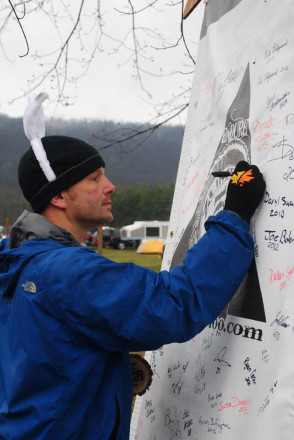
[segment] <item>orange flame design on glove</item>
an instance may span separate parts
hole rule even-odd
[[[255,178],[252,173],[252,169],[247,170],[249,171],[243,171],[237,172],[237,173],[232,175],[231,179],[231,183],[234,184],[241,186],[246,182],[248,182]]]

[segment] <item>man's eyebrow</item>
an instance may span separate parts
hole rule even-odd
[[[93,172],[88,176],[92,178],[93,177],[95,177],[99,175],[98,170],[97,170]]]

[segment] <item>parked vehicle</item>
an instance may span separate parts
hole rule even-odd
[[[112,245],[112,238],[114,234],[116,229],[112,227],[104,226],[106,227],[102,227],[103,239],[103,246],[106,248],[110,248]]]
[[[96,247],[98,243],[97,238],[97,230],[93,230],[95,231],[88,231],[86,236],[83,242],[86,246],[91,247]]]
[[[85,245],[90,247],[97,248],[98,246],[98,229],[95,228],[95,229],[88,231],[84,241]],[[111,247],[111,240],[115,229],[116,228],[104,226],[106,227],[102,227],[103,239],[103,246],[107,248]]]
[[[127,247],[131,247],[138,248],[142,240],[152,238],[160,239],[164,242],[167,237],[168,232],[169,222],[167,221],[159,221],[156,220],[152,221],[135,221],[133,224],[124,226],[120,229],[116,228],[111,239],[111,246],[117,249],[124,249]]]
[[[139,242],[144,239],[155,238],[163,240],[167,238],[169,223],[168,221],[162,221],[155,220],[151,221],[135,221],[132,225],[127,225],[121,228],[121,240],[135,240]]]
[[[162,240],[164,242],[167,237],[169,224],[169,221],[159,221],[155,220],[153,221],[136,221],[131,225],[127,225],[121,228],[115,228],[106,226],[102,227],[103,237],[103,246],[107,248],[111,247],[115,249],[138,248],[142,240],[147,239],[154,238]],[[84,242],[86,245],[94,248],[98,248],[98,229],[93,229],[95,230],[89,231]]]
[[[110,246],[116,249],[118,249],[122,250],[128,247],[130,248],[134,248],[138,247],[139,243],[140,242],[132,239],[123,239],[121,235],[121,229],[117,228],[116,228],[111,238],[110,239]]]

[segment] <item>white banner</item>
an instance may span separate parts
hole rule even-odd
[[[182,262],[187,249],[203,235],[205,219],[222,209],[228,182],[228,178],[214,178],[210,172],[217,170],[233,170],[238,161],[243,159],[259,166],[264,174],[267,185],[264,199],[252,223],[252,231],[255,242],[255,259],[246,277],[230,303],[217,320],[188,343],[169,345],[147,355],[154,373],[153,385],[135,407],[136,428],[132,423],[133,438],[137,440],[208,440],[213,439],[236,440],[266,440],[273,439],[292,440],[294,435],[294,127],[294,30],[294,5],[292,0],[211,0],[207,3],[198,55],[171,217],[169,237],[163,262],[163,269],[168,269]]]

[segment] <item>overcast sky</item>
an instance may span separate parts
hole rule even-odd
[[[179,71],[190,72],[187,54],[182,44],[178,49],[158,50],[147,48],[145,53],[148,60],[141,60],[143,69],[151,70],[157,77],[142,73],[143,84],[152,97],[140,87],[132,61],[127,61],[132,53],[122,48],[114,55],[114,50],[119,47],[119,42],[126,36],[127,30],[131,28],[132,15],[123,15],[115,10],[116,8],[126,12],[127,0],[104,0],[103,7],[104,32],[113,38],[103,37],[100,48],[85,75],[78,80],[76,89],[74,83],[70,84],[68,90],[69,97],[76,96],[70,100],[71,105],[66,107],[56,106],[56,82],[50,77],[37,90],[47,90],[51,99],[44,107],[46,117],[109,119],[116,121],[125,121],[144,122],[153,116],[153,105],[165,102],[186,85],[186,74],[177,74],[161,77],[157,75]],[[51,20],[41,11],[29,13],[21,20],[29,45],[29,55],[21,57],[26,51],[26,44],[20,28],[14,18],[2,33],[1,44],[4,49],[0,54],[1,69],[0,74],[1,83],[0,112],[12,116],[22,116],[26,103],[26,98],[16,99],[13,103],[9,102],[28,91],[28,83],[34,74],[36,78],[45,71],[46,66],[53,58],[36,58],[36,54],[50,53],[62,44],[69,34],[71,24],[77,15],[77,9],[72,9],[72,21],[64,19],[59,27],[59,35],[55,30]],[[181,10],[178,6],[170,6],[165,2],[158,0],[156,9],[149,9],[135,17],[139,20],[136,25],[157,30],[172,44],[176,42],[180,34],[179,30]],[[84,51],[81,50],[80,40],[76,38],[72,39],[74,48],[70,54],[70,64],[71,74],[77,75],[80,71],[80,65],[74,60],[89,56],[95,40],[95,31],[90,29],[95,20],[91,14],[91,0],[88,0],[83,30],[87,33],[88,37],[83,36]],[[204,9],[203,1],[184,22],[186,40],[190,51],[195,56],[197,49]],[[148,46],[159,46],[159,41],[151,38],[146,29],[137,35],[143,35]],[[146,4],[146,0],[135,0],[134,5],[139,8]],[[127,47],[133,43],[131,34],[124,40]],[[175,123],[184,123],[185,114]],[[3,11],[0,15],[1,26],[5,15]],[[76,7],[80,2],[75,1]],[[19,10],[19,16],[23,13]]]

